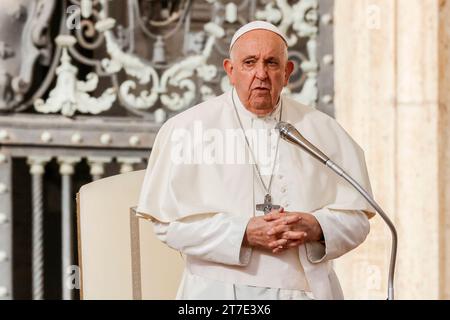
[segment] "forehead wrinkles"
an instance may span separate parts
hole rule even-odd
[[[231,53],[231,58],[235,57],[236,58],[241,59],[247,56],[256,56],[266,58],[270,56],[275,57],[282,59],[284,55],[284,51],[286,50],[285,45],[282,39],[277,35],[272,32],[265,30],[255,30],[247,33],[240,37],[233,46]]]

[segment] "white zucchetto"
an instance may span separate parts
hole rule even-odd
[[[287,40],[285,35],[274,25],[268,22],[264,21],[253,21],[244,25],[237,30],[233,36],[230,45],[229,49],[230,53],[234,44],[241,36],[250,31],[260,29],[267,30],[275,33],[281,37],[286,44],[287,46]]]

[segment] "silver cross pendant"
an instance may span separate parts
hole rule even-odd
[[[263,211],[265,215],[266,214],[270,213],[273,209],[280,209],[280,205],[273,205],[272,203],[270,194],[266,194],[264,199],[264,203],[262,204],[257,204],[256,206],[256,210],[259,211]]]

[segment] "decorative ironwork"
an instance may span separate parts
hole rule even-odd
[[[292,81],[284,92],[309,105],[316,105],[318,99],[317,78],[319,64],[317,60],[318,10],[318,0],[230,1],[209,0],[195,3],[191,0],[169,1],[147,1],[129,0],[122,5],[125,11],[116,15],[108,0],[71,0],[63,6],[64,17],[61,22],[52,59],[48,56],[53,45],[37,30],[32,34],[24,33],[24,37],[36,39],[31,44],[45,46],[45,52],[39,51],[40,57],[45,57],[46,64],[53,59],[53,64],[48,71],[53,77],[53,86],[46,100],[41,95],[33,95],[33,106],[38,113],[58,113],[71,117],[77,114],[118,114],[111,109],[123,108],[135,116],[153,119],[161,124],[169,114],[181,111],[201,101],[229,89],[229,83],[223,70],[218,67],[222,59],[228,55],[228,44],[233,33],[241,24],[254,19],[266,20],[278,25],[288,36],[290,58],[296,62]],[[0,75],[4,85],[0,89],[3,94],[1,110],[14,110],[13,104],[5,101],[23,101],[16,89],[13,95],[9,89],[12,77],[8,74]],[[49,21],[49,14],[55,7],[55,3],[35,1],[46,14],[39,14],[39,21]],[[14,55],[14,50],[3,42],[0,46],[0,58]],[[79,81],[79,68],[90,71],[85,82]],[[32,81],[27,76],[18,82],[28,84]],[[21,95],[30,85],[21,85]],[[196,11],[210,14],[196,17]],[[32,69],[32,63],[26,63],[27,71]],[[28,48],[28,42],[22,40],[23,47]],[[99,78],[103,79],[103,85],[99,86]],[[74,58],[79,67],[72,64]],[[48,89],[48,81],[42,84]],[[59,66],[54,68],[56,58]],[[22,102],[21,112],[26,107]]]
[[[49,97],[45,102],[41,99],[37,99],[34,104],[35,107],[38,112],[49,113],[61,112],[65,116],[73,116],[76,111],[83,113],[97,114],[109,109],[116,98],[113,88],[109,88],[98,98],[91,97],[88,93],[94,91],[98,85],[98,75],[92,72],[87,75],[87,81],[77,81],[78,68],[72,65],[67,49],[75,43],[75,38],[71,36],[65,36],[61,35],[56,38],[57,45],[62,48],[61,65],[56,69],[57,81],[55,88],[49,93]]]

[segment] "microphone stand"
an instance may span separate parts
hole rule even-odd
[[[285,122],[279,122],[276,127],[279,129],[281,138],[301,148],[333,171],[349,183],[365,198],[381,217],[388,226],[391,232],[392,238],[391,253],[388,280],[388,295],[387,300],[394,300],[394,276],[397,248],[397,241],[398,239],[395,227],[387,215],[366,190],[356,181],[321,151],[302,136],[294,126]]]

